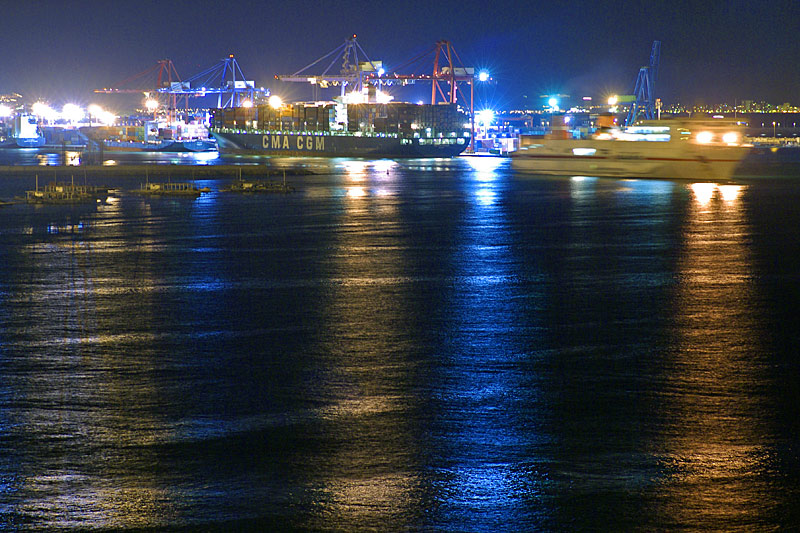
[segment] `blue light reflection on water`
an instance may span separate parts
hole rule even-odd
[[[524,523],[528,528],[541,527],[548,510],[542,499],[542,456],[526,456],[525,450],[539,447],[549,439],[539,432],[531,407],[540,402],[537,377],[523,371],[528,359],[537,355],[528,351],[528,343],[535,343],[538,335],[534,310],[542,304],[543,293],[532,286],[523,289],[521,258],[516,254],[515,229],[507,211],[511,177],[501,170],[508,162],[498,158],[471,158],[467,160],[473,171],[460,182],[465,204],[457,226],[450,267],[453,278],[443,312],[448,318],[444,332],[442,362],[435,400],[440,417],[434,449],[439,449],[435,468],[442,480],[438,488],[442,500],[436,507],[442,515],[438,524],[448,524],[443,529],[455,531],[491,531],[510,530]]]

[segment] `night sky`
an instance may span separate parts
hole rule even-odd
[[[709,103],[747,99],[800,104],[800,2],[796,0],[703,2],[675,0],[513,2],[495,1],[361,1],[285,2],[199,0],[141,1],[2,1],[0,92],[19,92],[28,99],[43,98],[55,105],[71,100],[83,104],[105,100],[90,91],[115,84],[167,58],[173,60],[182,79],[189,78],[234,52],[247,77],[289,99],[308,97],[307,86],[275,83],[273,75],[293,73],[334,48],[354,33],[371,60],[383,60],[388,70],[431,48],[436,40],[450,39],[464,64],[490,70],[497,83],[479,89],[478,98],[482,104],[503,108],[541,102],[540,95],[556,93],[603,98],[612,93],[631,93],[639,68],[648,62],[653,39],[663,42],[657,94],[666,103]],[[399,100],[416,100],[431,91],[420,87],[395,95]]]

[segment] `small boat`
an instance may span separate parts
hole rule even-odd
[[[37,177],[37,185],[34,191],[26,191],[26,201],[29,203],[71,203],[93,201],[99,201],[107,197],[110,190],[106,187],[83,185],[76,185],[72,183],[52,182],[40,188],[38,185],[38,175]]]
[[[552,132],[542,137],[520,135],[520,149],[510,154],[512,167],[521,171],[541,174],[575,176],[648,178],[729,179],[741,161],[753,147],[744,142],[744,125],[734,121],[694,119],[647,121],[623,129],[601,128],[589,138],[570,138],[563,124],[554,118]]]
[[[203,193],[207,193],[211,191],[209,187],[197,188],[193,183],[187,182],[176,182],[160,183],[148,182],[144,184],[141,184],[140,188],[132,191],[133,193],[156,196],[162,196],[166,195],[175,196],[199,196]]]

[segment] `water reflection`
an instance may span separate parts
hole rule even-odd
[[[684,242],[676,272],[679,279],[674,307],[675,347],[665,364],[664,385],[659,412],[664,418],[660,446],[663,459],[663,475],[656,493],[657,524],[668,529],[747,529],[747,524],[768,524],[776,497],[755,473],[770,471],[774,453],[770,446],[770,402],[763,387],[768,381],[768,352],[759,337],[759,304],[754,286],[753,262],[748,244],[753,232],[742,202],[747,187],[707,183],[690,184],[692,197],[683,231]]]
[[[11,422],[2,432],[18,445],[11,449],[3,448],[0,472],[16,472],[15,491],[4,494],[5,516],[24,524],[31,521],[44,528],[59,527],[86,528],[89,524],[120,524],[154,526],[171,514],[168,494],[156,479],[148,446],[158,439],[158,396],[148,375],[154,372],[156,343],[140,342],[133,358],[130,348],[136,326],[127,320],[132,317],[155,339],[156,332],[153,301],[140,302],[130,296],[119,298],[119,289],[134,279],[153,279],[155,274],[141,276],[142,261],[125,261],[128,227],[120,223],[123,208],[119,202],[36,211],[29,215],[29,242],[16,250],[7,265],[15,286],[4,305],[11,311],[3,324],[5,352],[4,385],[16,399]]]
[[[320,304],[322,320],[314,336],[319,344],[311,351],[319,351],[324,364],[314,369],[314,386],[306,393],[317,403],[324,404],[319,413],[328,431],[326,438],[340,443],[311,458],[313,468],[304,491],[326,494],[318,501],[319,511],[303,526],[313,530],[325,528],[331,521],[355,529],[380,529],[389,524],[402,529],[418,522],[421,510],[414,504],[420,500],[418,468],[413,465],[420,443],[416,442],[411,422],[416,415],[418,401],[411,393],[416,373],[410,334],[418,327],[409,297],[414,279],[409,280],[405,245],[393,237],[401,225],[397,202],[392,195],[376,194],[379,190],[392,187],[396,163],[389,161],[345,161],[342,179],[347,193],[340,200],[334,223],[339,228],[326,247],[329,259],[325,276],[332,284]]]
[[[508,187],[507,178],[497,171],[507,162],[497,158],[469,158],[471,172],[462,182],[465,206],[457,225],[449,272],[454,277],[442,312],[447,317],[438,382],[434,384],[436,410],[439,414],[431,448],[436,450],[437,480],[434,495],[436,499],[434,523],[447,524],[446,529],[454,531],[495,531],[534,527],[547,512],[540,497],[544,480],[537,472],[541,466],[541,457],[526,455],[544,439],[535,429],[536,423],[529,415],[539,396],[536,377],[523,371],[527,343],[535,332],[524,312],[537,298],[536,291],[524,292],[520,284],[519,260],[514,251],[514,235],[504,197]]]

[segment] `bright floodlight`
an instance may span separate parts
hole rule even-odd
[[[62,117],[70,122],[78,122],[83,118],[85,114],[82,108],[75,104],[68,103],[63,106],[62,111]]]
[[[4,104],[0,104],[0,117],[4,117],[3,118],[11,116],[12,112],[11,108],[8,106]]]
[[[711,142],[711,141],[713,137],[712,133],[709,131],[703,131],[697,134],[696,139],[698,143],[705,144]]]
[[[105,125],[109,126],[113,125],[116,120],[116,116],[112,113],[108,111],[101,111],[97,116],[100,122]]]
[[[103,109],[98,105],[96,104],[92,104],[88,106],[87,110],[90,115],[96,117],[103,113]]]
[[[32,109],[33,113],[39,117],[47,121],[53,121],[58,119],[59,113],[51,108],[47,105],[41,102],[36,102],[38,103],[33,104]]]
[[[379,77],[381,77],[385,74],[385,70],[383,68],[379,68],[377,73]]]
[[[247,99],[242,102],[242,107],[247,108],[252,108],[253,106],[253,102],[248,99]]]
[[[478,121],[486,126],[490,125],[494,119],[495,113],[490,109],[480,110],[477,114]]]
[[[146,108],[149,112],[153,112],[157,109],[159,105],[156,99],[147,99],[145,103]]]
[[[608,105],[612,106],[616,105],[618,101],[618,97],[615,95],[614,95],[608,98]]]
[[[724,134],[722,138],[724,143],[730,144],[734,144],[738,142],[739,138],[737,133],[733,132],[729,132]]]
[[[281,108],[283,103],[281,98],[277,95],[273,95],[269,97],[268,102],[270,106],[274,109],[279,109]]]
[[[43,118],[51,113],[53,111],[47,105],[41,102],[37,102],[33,104],[32,109],[33,113],[38,116]]]
[[[478,77],[479,81],[484,82],[488,80],[489,79],[489,75],[488,72],[484,71],[481,71]]]
[[[549,107],[556,108],[558,107],[558,99],[554,98],[550,98],[548,101],[548,103]]]
[[[395,97],[377,89],[376,94],[376,101],[383,104],[388,103]]]

